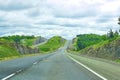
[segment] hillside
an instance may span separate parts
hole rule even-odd
[[[39,46],[39,48],[35,47],[31,47],[34,45],[36,45],[42,42],[46,41],[46,39],[42,37],[26,36],[21,36],[18,35],[14,36],[10,36],[4,37],[0,37],[0,59],[7,57],[18,56],[25,54],[42,53],[55,51],[56,50],[60,47],[64,45],[65,41],[66,40],[61,37],[57,36],[53,37],[46,42],[46,43]]]
[[[60,47],[64,45],[66,40],[59,36],[55,36],[51,38],[44,44],[39,46],[39,48],[42,53],[55,51],[56,50]]]
[[[22,36],[18,35],[11,35],[13,36],[8,36],[0,37],[0,40],[5,41],[11,43],[15,43],[15,44],[25,48],[26,47],[33,48],[37,48],[32,46],[37,45],[41,43],[46,41],[47,39],[43,37],[39,36],[35,37],[37,36],[30,36],[20,35]]]
[[[27,36],[21,35],[23,36],[17,35],[12,35],[14,36],[10,36],[0,37],[0,40],[8,41],[9,42],[16,43],[26,46],[31,46],[37,44],[38,44],[45,41],[46,39],[44,37],[38,36],[39,37],[31,36]]]
[[[77,35],[77,37],[73,39],[73,45],[74,49],[72,50],[78,51],[87,47],[98,43],[107,39],[104,35],[102,36],[94,34],[80,34],[82,35]]]
[[[30,47],[35,44],[38,44],[45,41],[46,39],[40,36],[39,37],[29,36],[25,36],[13,35],[15,36],[10,36],[0,37],[0,59],[7,57],[18,56],[25,54],[34,54],[32,53],[36,54],[34,53],[39,53],[39,49],[35,47],[33,48],[34,47]]]
[[[34,40],[33,45],[37,45],[41,43],[46,41],[47,39],[43,37],[39,36],[40,37],[37,37],[35,41]]]
[[[77,36],[77,37],[73,39],[73,42],[72,47],[68,48],[70,49],[77,52],[77,54],[81,55],[85,55],[89,56],[102,58],[112,60],[119,60],[120,58],[120,38],[119,36],[111,38],[108,38],[103,35],[102,36],[90,34],[89,33],[86,37],[86,35],[82,35],[82,38],[81,36]],[[85,46],[83,47],[81,49],[81,46]],[[76,49],[77,46],[77,51]]]
[[[14,44],[7,43],[7,42],[2,40],[2,42],[0,39],[0,59],[4,58],[5,57],[19,56],[20,56],[19,52],[17,51],[13,45]]]
[[[21,40],[21,44],[27,46],[31,46],[39,44],[47,40],[43,37],[39,36],[40,37],[35,37],[31,39],[25,39]]]
[[[112,41],[107,40],[102,42],[98,44],[93,45],[84,49],[80,51],[81,54],[85,54],[85,55],[97,57],[102,58],[113,60],[119,60],[120,58],[120,38],[116,39]]]
[[[18,35],[14,35],[12,36],[8,36],[0,37],[0,40],[5,40],[9,42],[21,43],[23,41],[21,40],[28,39],[35,39],[37,37],[33,36],[29,36],[21,35],[22,36]]]

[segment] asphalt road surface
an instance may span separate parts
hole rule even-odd
[[[68,43],[62,48],[61,48],[55,52],[47,55],[41,56],[31,57],[19,59],[17,59],[9,61],[0,62],[0,79],[3,80],[8,80],[6,79],[11,80],[104,80],[102,79],[91,72],[80,65],[71,60],[65,53],[65,49],[66,49]]]

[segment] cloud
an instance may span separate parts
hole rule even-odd
[[[74,37],[78,34],[91,33],[101,34],[105,34],[108,30],[108,29],[112,28],[114,30],[119,29],[119,25],[116,24],[118,23],[117,20],[118,16],[120,16],[120,1],[118,0],[23,0],[25,1],[19,0],[9,0],[3,1],[5,0],[0,0],[0,27],[1,33],[0,31],[0,36],[7,35],[17,34],[36,35],[40,35],[44,36],[48,38],[53,36],[55,35],[59,35],[69,39]]]
[[[26,1],[16,0],[9,0],[3,1],[5,0],[0,0],[0,10],[7,11],[21,10],[26,9],[33,7],[34,7],[35,4],[34,3],[32,4],[33,1],[31,0],[29,2],[25,0]]]
[[[49,2],[49,6],[53,9],[53,13],[55,17],[71,18],[77,18],[86,17],[90,16],[88,17],[92,16],[90,17],[95,16],[96,16],[99,11],[98,12],[97,8],[99,4],[88,4],[87,2],[80,0],[72,1],[74,0],[65,0],[67,1],[60,0],[54,1],[56,0],[48,0]]]

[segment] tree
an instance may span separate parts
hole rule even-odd
[[[114,34],[111,28],[108,34],[107,34],[109,38],[113,38],[114,36]]]
[[[116,30],[114,34],[115,37],[118,37],[119,34],[117,30]]]
[[[120,16],[118,19],[119,22],[118,23],[120,26]]]

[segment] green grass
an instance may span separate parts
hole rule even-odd
[[[78,38],[74,38],[74,40],[73,47],[74,45],[74,50],[78,50],[79,48],[77,44]]]
[[[65,39],[64,41],[61,37],[57,36],[55,36],[50,39],[44,44],[39,46],[39,48],[42,53],[51,52],[56,50],[65,44]]]
[[[18,39],[20,39],[20,44],[26,46],[32,46],[36,39],[37,41],[38,37],[24,36],[9,36],[7,37],[0,37],[0,60],[4,60],[12,58],[20,57],[21,55],[16,49],[13,44],[16,42],[13,40]]]
[[[100,43],[94,44],[90,46],[86,47],[85,48],[80,50],[79,52],[81,53],[85,51],[86,51],[91,48],[96,49],[97,49],[111,43],[111,42],[116,40],[119,39],[120,39],[120,38],[115,39],[110,41],[110,40],[101,41]]]
[[[26,46],[32,46],[34,42],[38,37],[32,36],[27,36],[21,35],[23,36],[17,35],[12,35],[14,36],[10,36],[0,37],[0,41],[1,40],[8,42],[15,43],[19,43]]]
[[[7,57],[20,56],[20,55],[14,47],[13,47],[9,44],[0,44],[0,59]]]
[[[120,39],[120,36],[115,37],[110,39],[111,38],[107,38],[105,35],[99,36],[101,35],[91,34],[86,34],[82,35],[78,35],[73,41],[74,50],[77,51],[81,51],[82,49],[82,51],[92,47],[94,49],[96,49],[103,46],[111,43],[112,42]]]
[[[96,49],[98,48],[101,47],[107,44],[109,44],[110,43],[109,40],[103,41],[99,43],[98,44],[92,45],[93,48]],[[91,46],[90,47],[91,47]]]
[[[120,60],[116,60],[114,61],[120,63]]]
[[[105,36],[102,36],[94,34],[80,34],[82,35],[77,35],[76,39],[78,39],[73,42],[76,43],[75,46],[77,49],[78,50],[80,50],[92,45],[96,44],[107,39]]]
[[[120,62],[120,60],[118,53],[119,54],[119,50],[118,52],[119,48],[120,36],[113,38],[101,41],[101,42],[88,46],[78,51],[72,50],[71,50],[73,54],[84,55],[96,57],[102,58],[110,60],[115,60],[116,62]],[[118,56],[114,57],[114,55],[118,55]]]
[[[24,39],[21,41],[21,45],[22,44],[26,46],[31,46],[35,43],[33,42],[38,38],[35,38],[31,39]]]
[[[119,37],[108,40],[102,41],[100,43],[92,45],[93,48],[96,49],[103,46],[111,43],[112,42],[120,39],[120,35]]]

